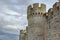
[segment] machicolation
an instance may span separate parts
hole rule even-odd
[[[40,7],[39,8],[39,3],[34,3],[33,6],[31,5],[28,6],[27,11],[27,18],[34,16],[40,15],[41,16],[46,16],[50,17],[48,16],[52,17],[50,16],[55,15],[53,14],[59,10],[59,2],[56,2],[53,6],[53,8],[51,8],[47,11],[49,12],[46,12],[46,5],[42,3]]]

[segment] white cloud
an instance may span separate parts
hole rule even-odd
[[[8,14],[15,15],[19,15],[18,12],[16,12],[12,10],[10,10],[6,8],[7,9],[3,9],[3,12]]]

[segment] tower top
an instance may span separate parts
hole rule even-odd
[[[40,13],[44,14],[46,11],[46,5],[42,3],[40,7],[39,8],[39,3],[34,3],[33,5],[29,5],[27,9],[27,16],[35,14],[42,14]]]

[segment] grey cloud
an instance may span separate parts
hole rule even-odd
[[[2,1],[7,4],[12,5],[27,5],[28,4],[30,0],[0,0],[1,1]]]
[[[4,26],[1,30],[2,32],[12,34],[19,35],[19,30],[7,27],[4,28]]]
[[[18,13],[23,13],[23,14],[26,14],[26,8],[27,8],[27,6],[29,4],[30,0],[14,0],[15,2],[12,2],[12,0],[1,0],[3,4],[4,3],[4,5],[8,5],[8,7],[7,8],[12,10],[18,12]],[[23,10],[24,12],[22,12]],[[17,3],[16,2],[17,2]],[[16,5],[17,4],[17,5]],[[18,4],[19,4],[19,5]]]
[[[21,5],[25,4],[25,5],[29,4],[29,1],[31,0],[19,0],[19,1]]]
[[[16,31],[16,29],[13,29],[13,30],[8,27],[5,26],[8,25],[20,25],[20,22],[18,20],[16,21],[17,18],[16,18],[12,16],[11,17],[10,15],[11,19],[15,19],[13,21],[9,19],[9,15],[3,14],[0,16],[1,20],[0,18],[0,30],[5,31],[3,32],[11,33],[12,31],[12,35],[14,33],[14,34],[19,32]],[[23,16],[23,19],[20,20],[25,20]],[[7,19],[11,21],[4,20]],[[24,22],[21,23],[22,25],[23,23]],[[13,32],[15,31],[15,33]],[[0,12],[0,14],[1,14],[1,13]],[[7,17],[7,18],[6,19],[6,17]]]
[[[7,21],[4,19],[8,19],[4,17],[7,16],[8,17],[8,15],[6,15],[0,13],[0,31],[2,31],[13,34],[17,34],[18,35],[17,33],[20,33],[18,31],[20,30],[16,29],[12,29],[14,28],[5,27],[8,25],[19,25],[16,21],[16,20],[11,21]],[[12,18],[12,17],[11,16],[11,18]]]
[[[11,32],[15,33],[13,32],[17,33],[19,32],[15,29],[13,29],[5,26],[10,24],[12,24],[6,21],[2,18],[0,20],[0,31],[3,31],[9,33],[10,32],[11,34]]]
[[[18,15],[12,14],[14,15],[6,13],[5,12],[1,12],[0,15],[1,13],[7,16],[12,16],[13,18],[13,16],[17,18],[23,16],[20,14],[16,14]]]
[[[14,34],[6,33],[2,31],[0,31],[0,40],[18,40],[18,35]]]

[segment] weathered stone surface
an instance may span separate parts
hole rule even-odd
[[[46,14],[46,5],[45,4],[41,4],[41,6],[40,8],[38,3],[35,3],[32,8],[31,4],[28,8],[27,18],[28,20],[28,26],[26,30],[25,31],[21,31],[20,38],[20,40],[60,40],[60,3],[58,2],[56,2],[53,6],[53,8],[49,9],[49,10]]]

